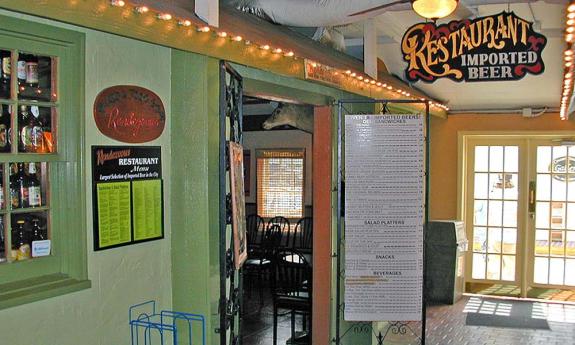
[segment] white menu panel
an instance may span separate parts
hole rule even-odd
[[[424,116],[416,114],[400,115],[386,114],[382,115],[349,115],[345,117],[345,298],[344,319],[348,321],[420,321],[422,316],[424,196],[424,165],[425,161],[424,142]]]

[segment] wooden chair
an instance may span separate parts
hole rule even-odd
[[[268,220],[268,223],[267,227],[268,229],[272,226],[276,225],[280,227],[280,230],[282,234],[282,237],[280,242],[279,247],[284,248],[290,248],[291,233],[291,229],[289,221],[287,218],[281,216],[277,216]]]
[[[293,237],[293,244],[292,248],[307,254],[312,253],[313,243],[313,218],[309,217],[304,217],[299,220],[296,225]]]
[[[263,236],[259,250],[249,255],[243,266],[246,274],[248,277],[248,290],[251,294],[252,283],[252,279],[257,278],[258,282],[257,282],[260,298],[260,304],[263,304],[263,282],[264,278],[271,270],[275,254],[281,240],[282,233],[279,226],[273,225],[266,230]]]
[[[261,245],[262,240],[264,236],[264,234],[266,227],[263,218],[255,214],[251,214],[246,217],[246,221],[248,250],[258,250]]]
[[[296,339],[296,331],[295,318],[296,314],[303,314],[304,319],[311,316],[312,306],[312,270],[311,266],[302,253],[289,249],[281,249],[276,254],[274,262],[273,277],[273,345],[277,345],[277,329],[278,313],[282,310],[287,310],[291,315],[291,337],[292,341]],[[310,333],[306,338],[311,339]]]

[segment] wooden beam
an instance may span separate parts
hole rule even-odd
[[[219,0],[195,0],[194,2],[195,8],[195,12],[199,18],[200,18],[209,25],[216,27],[220,26],[219,25]]]
[[[253,67],[281,75],[305,80],[303,57],[343,70],[363,71],[363,64],[359,60],[320,44],[283,26],[272,24],[256,17],[225,6],[220,7],[220,30],[231,34],[240,35],[253,41],[248,45],[243,42],[234,42],[227,38],[216,37],[213,32],[207,33],[197,32],[196,27],[205,25],[194,13],[193,2],[185,0],[159,1],[155,0],[127,0],[128,5],[124,7],[112,7],[109,0],[31,0],[27,1],[15,0],[1,0],[0,8],[51,19],[160,45],[196,53]],[[346,91],[371,98],[400,98],[397,93],[386,90],[378,92],[370,88],[358,87],[356,83],[348,83],[341,88]],[[430,97],[391,76],[383,76],[381,81],[396,88],[400,88],[409,92],[416,97]],[[135,12],[130,4],[145,5],[154,10],[172,14],[175,20],[165,21],[157,19],[155,11],[140,14]],[[288,58],[270,51],[260,49],[256,43],[271,45],[296,52],[298,58]],[[187,18],[193,24],[188,27],[178,25],[177,19]],[[431,114],[445,116],[445,112],[434,108]]]
[[[377,49],[377,30],[374,19],[367,19],[364,23],[364,72],[372,78],[378,78]]]

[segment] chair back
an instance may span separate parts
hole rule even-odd
[[[288,248],[290,244],[291,233],[291,229],[289,221],[287,218],[281,216],[277,216],[272,218],[268,221],[268,229],[275,225],[279,226],[281,231],[281,238],[279,246],[283,248]]]
[[[247,239],[248,247],[261,245],[262,240],[264,236],[265,224],[263,218],[256,214],[251,214],[246,217]]]
[[[272,224],[265,232],[261,244],[261,249],[263,256],[272,260],[276,251],[279,246],[281,242],[282,234],[280,226]]]
[[[311,299],[312,274],[312,270],[310,265],[302,253],[289,249],[282,249],[277,252],[275,257],[273,278],[274,296],[287,295],[294,297],[298,297]]]
[[[311,253],[313,246],[313,219],[310,217],[304,217],[297,222],[294,233],[293,238],[293,248],[300,251],[304,253]]]

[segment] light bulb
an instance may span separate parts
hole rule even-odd
[[[168,13],[160,13],[162,14],[158,14],[158,19],[164,20],[168,21],[166,20],[170,20],[172,19],[172,15]]]
[[[126,3],[124,2],[126,1],[120,0],[111,0],[110,3],[113,6],[120,7],[124,7]]]
[[[135,7],[134,11],[141,14],[149,12],[149,8],[145,6],[138,6],[136,7]]]

